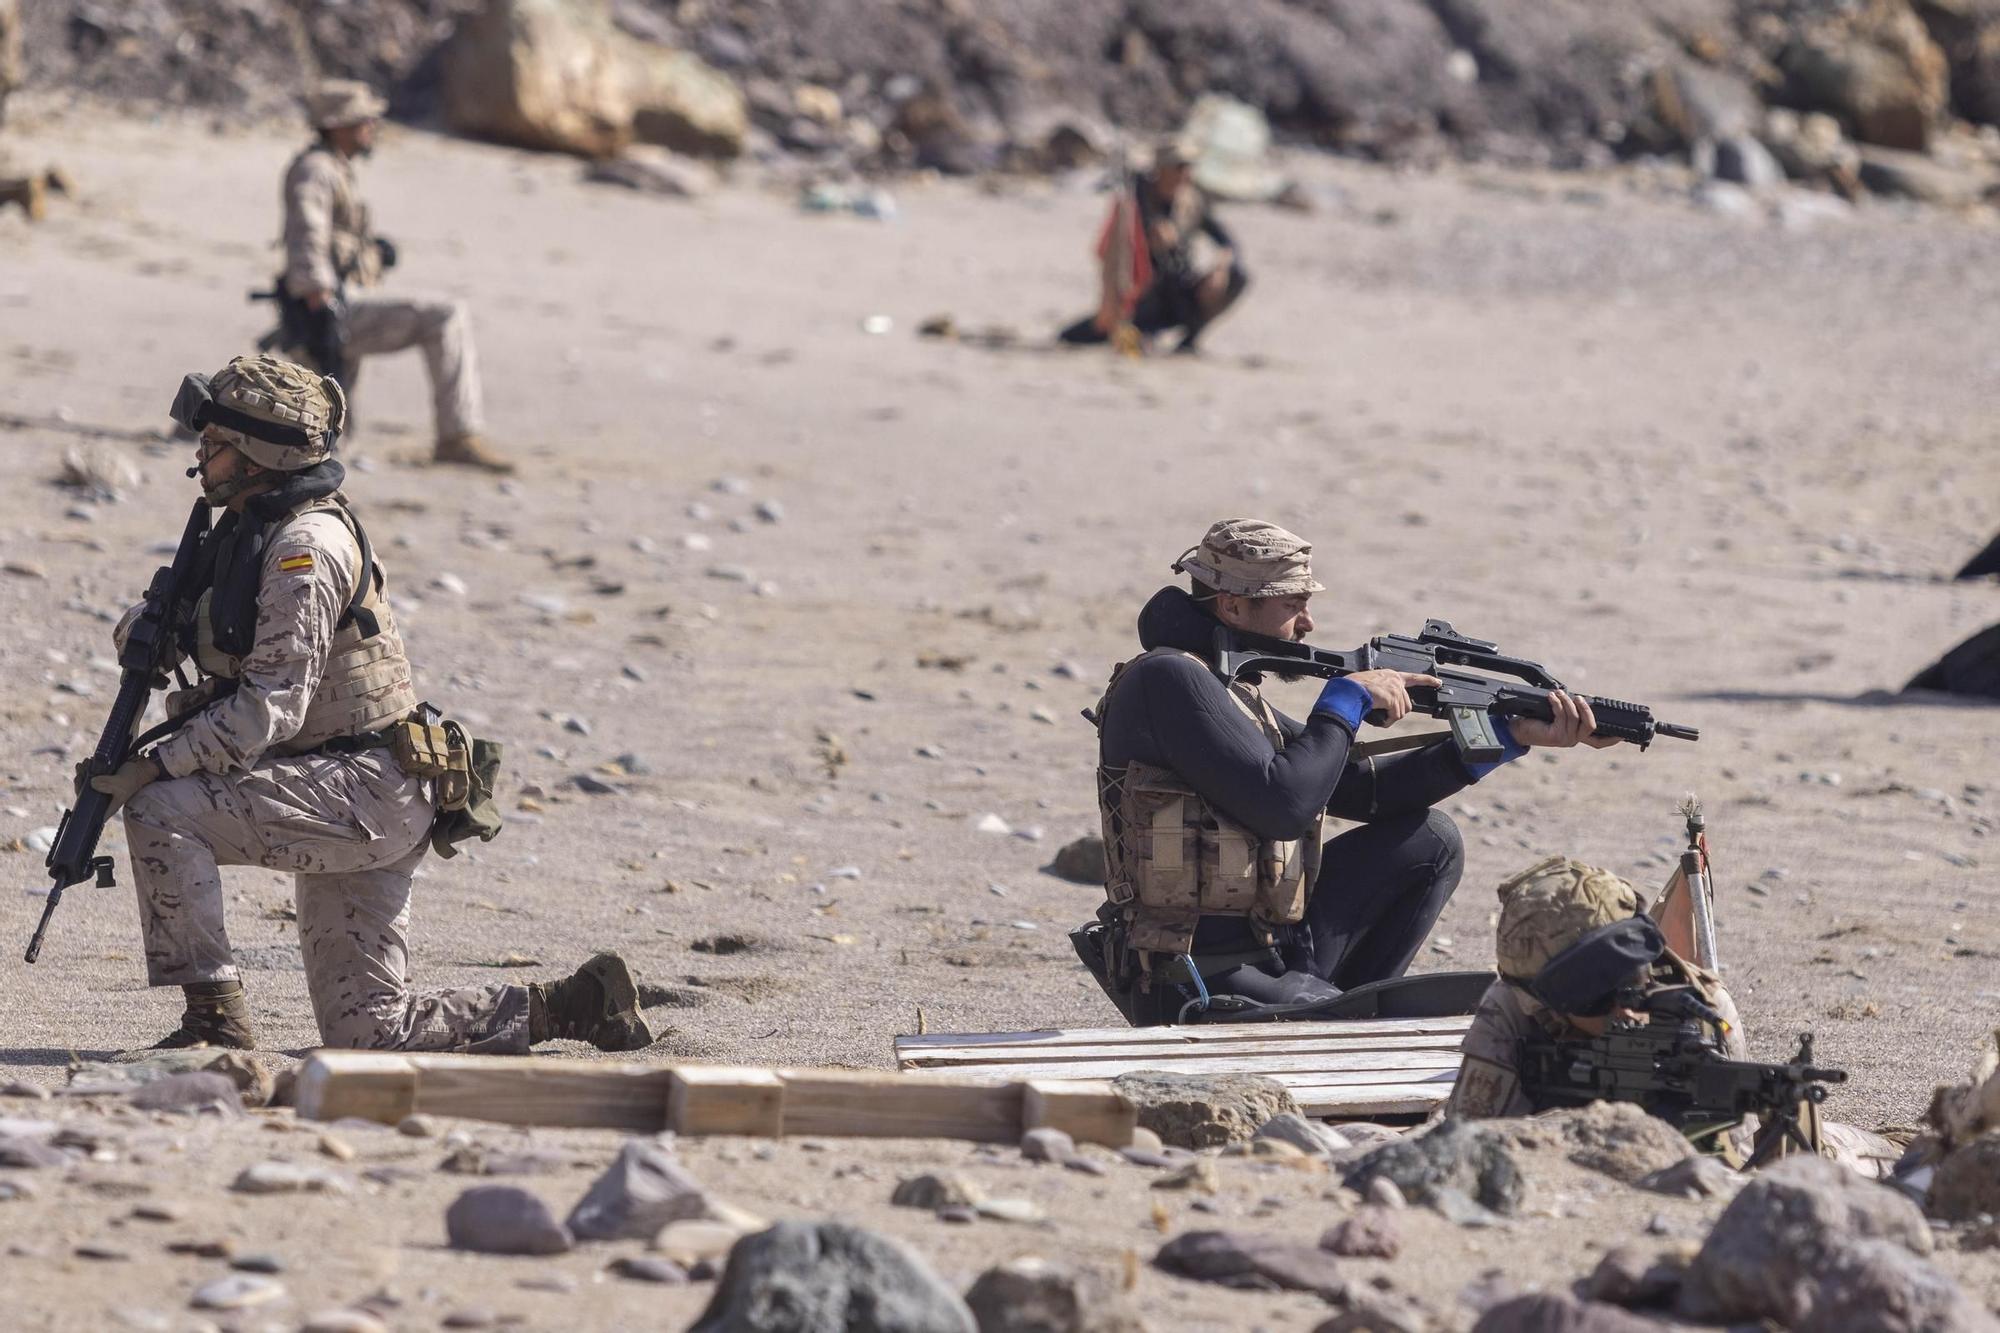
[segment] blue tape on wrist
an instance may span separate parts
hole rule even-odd
[[[1493,715],[1490,720],[1493,729],[1503,748],[1502,758],[1496,762],[1479,764],[1467,763],[1466,767],[1472,774],[1475,781],[1484,777],[1499,767],[1522,757],[1528,752],[1528,747],[1521,744],[1513,737],[1507,718]]]
[[[1328,680],[1312,710],[1314,714],[1326,714],[1344,721],[1350,729],[1357,729],[1372,703],[1371,696],[1365,687],[1343,677]]]

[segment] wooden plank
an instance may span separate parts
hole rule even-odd
[[[612,1128],[641,1133],[656,1133],[666,1128],[671,1068],[535,1057],[412,1056],[421,1076],[417,1094],[417,1110],[424,1113],[475,1118],[509,1124],[588,1128]]]
[[[886,1071],[791,1069],[778,1071],[785,1082],[785,1130],[786,1134],[868,1137],[937,1137],[992,1142],[1017,1142],[1022,1129],[1023,1090],[1019,1083],[980,1083],[910,1078]]]
[[[785,1082],[769,1069],[716,1066],[683,1066],[672,1070],[667,1107],[667,1123],[675,1132],[688,1135],[731,1134],[778,1137],[784,1133]]]
[[[1372,1051],[1459,1051],[1463,1037],[1455,1033],[1402,1038],[1367,1037],[1342,1040],[1331,1038],[1308,1040],[1297,1043],[1231,1042],[1151,1048],[1120,1045],[1039,1048],[1032,1045],[983,1048],[964,1054],[918,1053],[904,1060],[904,1068],[972,1069],[985,1064],[1090,1062],[1100,1060],[1146,1058],[1169,1062],[1185,1059],[1282,1053],[1286,1055],[1340,1055]]]
[[[1023,1087],[1022,1130],[1045,1127],[1063,1130],[1079,1143],[1089,1142],[1115,1148],[1131,1145],[1137,1121],[1136,1107],[1106,1082],[1095,1080],[1068,1080],[1064,1081],[1026,1081]]]
[[[302,1119],[333,1120],[351,1117],[395,1125],[415,1111],[419,1081],[418,1069],[409,1058],[395,1053],[321,1051],[309,1057],[299,1075],[295,1097],[296,1112]]]
[[[1425,1079],[1440,1072],[1458,1070],[1458,1053],[1449,1050],[1415,1055],[1380,1055],[1352,1063],[1338,1063],[1325,1055],[1298,1060],[1248,1056],[1226,1061],[1100,1061],[1081,1068],[1061,1065],[991,1065],[947,1071],[951,1079],[985,1079],[994,1083],[1047,1082],[1065,1079],[1112,1079],[1130,1073],[1167,1073],[1171,1075],[1217,1075],[1221,1073],[1250,1073],[1275,1078],[1281,1075],[1295,1075],[1328,1083],[1366,1083],[1383,1079]],[[936,1076],[936,1071],[910,1069],[903,1076],[913,1083]]]
[[[1414,1019],[1293,1022],[1250,1024],[1205,1024],[1133,1028],[1023,1031],[985,1034],[907,1034],[896,1037],[894,1044],[899,1059],[925,1054],[971,1052],[994,1047],[1019,1046],[1040,1049],[1069,1046],[1129,1045],[1171,1047],[1187,1044],[1257,1041],[1284,1044],[1312,1038],[1386,1036],[1462,1035],[1472,1023],[1469,1015]]]
[[[1357,1120],[1393,1115],[1427,1115],[1448,1096],[1448,1088],[1439,1093],[1426,1089],[1406,1089],[1388,1086],[1355,1090],[1323,1090],[1308,1088],[1293,1089],[1293,1094],[1304,1114],[1320,1118]]]

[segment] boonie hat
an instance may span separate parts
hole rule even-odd
[[[1216,590],[1240,596],[1261,597],[1319,593],[1325,588],[1312,577],[1310,563],[1311,543],[1276,525],[1261,520],[1237,518],[1219,521],[1208,530],[1200,543],[1183,553],[1171,568],[1177,573],[1185,573]]]

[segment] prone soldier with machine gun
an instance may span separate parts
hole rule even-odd
[[[1687,923],[1646,914],[1639,891],[1617,875],[1564,858],[1551,857],[1502,882],[1496,951],[1499,975],[1482,998],[1464,1042],[1461,1067],[1444,1115],[1467,1118],[1510,1117],[1601,1101],[1631,1102],[1680,1129],[1699,1148],[1747,1170],[1793,1152],[1819,1153],[1873,1177],[1887,1176],[1902,1150],[1883,1136],[1822,1119],[1818,1111],[1832,1085],[1847,1081],[1847,1072],[1815,1064],[1811,1035],[1804,1035],[1792,1061],[1753,1062],[1734,1001],[1713,972],[1669,947],[1668,934],[1690,935]]]
[[[1456,885],[1462,866],[1461,840],[1439,803],[1535,747],[1646,745],[1660,735],[1696,740],[1694,729],[1658,722],[1644,706],[1571,694],[1545,668],[1431,620],[1417,636],[1385,635],[1346,653],[1301,643],[1315,625],[1307,604],[1322,587],[1312,576],[1309,544],[1273,524],[1236,518],[1218,523],[1173,566],[1191,585],[1160,589],[1138,618],[1144,654],[1118,667],[1090,719],[1099,732],[1098,794],[1106,849],[1106,904],[1071,937],[1081,959],[1133,1024],[1308,1016],[1358,987],[1402,976]],[[1304,722],[1280,715],[1260,693],[1265,675],[1324,677],[1328,681]],[[1363,724],[1391,725],[1414,711],[1444,718],[1451,730],[1364,744],[1356,736]],[[1321,843],[1329,814],[1362,825]]]

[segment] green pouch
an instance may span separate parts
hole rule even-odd
[[[455,845],[475,837],[482,841],[491,841],[501,830],[503,822],[494,797],[503,750],[501,743],[466,736],[457,722],[445,721],[444,727],[453,734],[454,750],[463,745],[469,771],[469,792],[463,804],[450,808],[441,807],[431,830],[431,845],[440,857],[449,858],[457,854]]]

